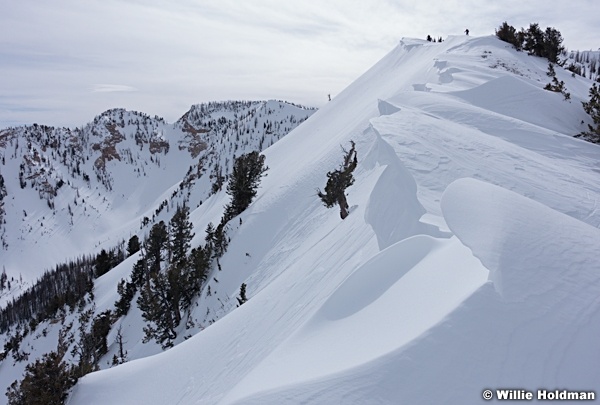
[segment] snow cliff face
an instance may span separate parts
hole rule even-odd
[[[547,61],[520,53],[493,37],[451,37],[441,43],[405,39],[381,61],[290,134],[264,151],[269,169],[256,198],[231,231],[229,249],[220,261],[221,269],[210,276],[211,296],[203,292],[192,315],[204,328],[193,330],[192,337],[162,354],[156,347],[140,344],[141,321],[135,310],[114,324],[125,328],[133,361],[83,377],[73,390],[69,404],[144,403],[262,404],[333,403],[378,404],[483,403],[482,390],[489,388],[594,390],[600,377],[598,336],[600,332],[600,232],[598,146],[573,138],[590,120],[581,107],[592,81],[555,68],[571,95],[570,103],[557,93],[545,91]],[[345,147],[355,140],[359,159],[354,185],[347,190],[351,214],[342,222],[336,210],[327,210],[319,201],[314,190],[326,183],[326,173],[341,164],[340,144]],[[95,291],[97,312],[111,307],[117,280],[128,275],[135,258],[129,259],[97,280]],[[227,198],[223,190],[211,196],[192,212],[197,244],[207,223],[219,218]],[[182,118],[177,127],[193,134],[200,111]],[[246,283],[249,301],[237,309],[234,303],[241,283]],[[206,313],[219,319],[210,325]],[[113,343],[107,357],[117,351]]]

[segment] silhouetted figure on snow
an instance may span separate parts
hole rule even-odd
[[[465,32],[465,33],[468,37],[469,33],[469,29],[466,29]]]

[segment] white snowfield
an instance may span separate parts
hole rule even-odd
[[[75,387],[68,404],[464,404],[483,403],[483,389],[599,390],[600,374],[600,181],[600,147],[572,138],[590,122],[579,101],[587,100],[590,81],[555,68],[571,95],[570,103],[557,93],[545,92],[547,61],[518,52],[494,37],[456,37],[439,44],[404,38],[394,50],[326,106],[265,152],[269,171],[253,204],[242,215],[243,223],[231,233],[231,243],[218,275],[220,291],[234,298],[245,281],[249,301],[169,351],[87,375]],[[327,173],[342,161],[341,145],[349,149],[351,139],[356,142],[359,162],[355,183],[347,191],[352,213],[342,222],[337,209],[326,209],[317,198],[315,188],[324,188]],[[197,237],[227,199],[223,192],[214,196],[192,213]],[[129,274],[133,260],[128,260],[99,280],[99,286]],[[97,301],[114,302],[115,289],[97,288]],[[143,355],[143,345],[139,344],[135,358]]]

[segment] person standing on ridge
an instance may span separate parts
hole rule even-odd
[[[468,37],[469,33],[469,29],[466,29],[465,32],[465,33]]]

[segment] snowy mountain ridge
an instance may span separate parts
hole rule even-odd
[[[197,206],[211,194],[211,185],[217,175],[225,178],[231,169],[234,157],[248,151],[264,149],[279,139],[312,114],[314,110],[279,101],[223,102],[195,105],[174,124],[168,124],[161,118],[122,109],[107,110],[81,129],[58,128],[36,125],[0,130],[0,153],[3,164],[0,170],[8,194],[4,197],[3,220],[0,229],[3,247],[2,263],[8,276],[29,281],[35,280],[43,271],[78,255],[96,252],[103,248],[112,248],[135,233],[142,236],[156,220],[168,217],[162,212],[184,202]]]
[[[573,138],[592,121],[582,108],[592,81],[557,67],[556,74],[571,94],[571,100],[545,89],[547,61],[518,51],[494,37],[456,37],[437,43],[405,38],[383,59],[291,133],[264,151],[269,169],[251,206],[231,222],[229,246],[190,313],[194,326],[180,331],[176,346],[163,353],[157,345],[141,343],[143,322],[135,304],[127,315],[116,320],[108,335],[109,349],[98,370],[80,379],[68,399],[69,404],[262,404],[335,403],[372,404],[486,403],[482,391],[504,389],[594,391],[600,376],[600,349],[596,343],[600,330],[600,223],[598,174],[600,158],[599,146]],[[327,172],[337,168],[351,140],[359,153],[354,183],[347,191],[351,214],[342,221],[336,209],[325,208],[314,191],[325,184]],[[128,277],[139,255],[134,255],[95,281],[93,311],[98,314],[114,307],[117,281]],[[195,235],[191,246],[201,245],[207,223],[217,223],[229,198],[223,189],[210,196],[191,212]],[[74,311],[55,323],[44,322],[22,339],[22,347],[38,355],[55,347],[60,329],[80,316]],[[0,378],[6,386],[22,373],[22,363],[6,358],[0,365]],[[128,362],[112,367],[109,360],[118,352],[118,335],[127,342]],[[238,307],[235,299],[243,282],[249,300]],[[195,115],[190,113],[180,128],[194,125]]]

